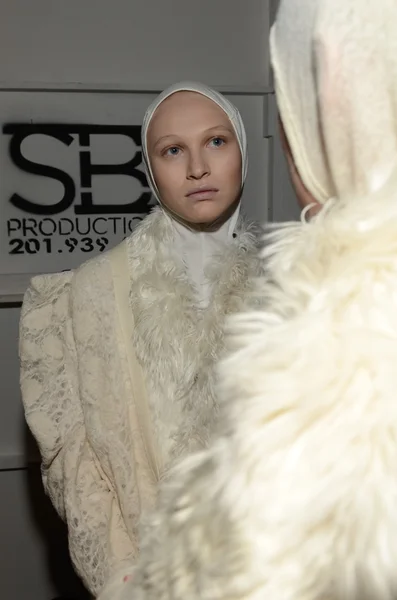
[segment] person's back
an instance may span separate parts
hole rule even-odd
[[[270,40],[280,114],[290,148],[290,165],[301,194],[324,207],[311,221],[287,225],[271,233],[263,259],[267,260],[268,278],[259,282],[259,291],[268,301],[265,309],[231,318],[231,353],[220,365],[219,395],[224,418],[218,436],[209,449],[186,460],[164,491],[162,502],[152,521],[157,525],[149,531],[134,577],[112,600],[221,599],[232,600],[353,600],[394,598],[397,594],[397,367],[397,3],[393,0],[282,0]]]

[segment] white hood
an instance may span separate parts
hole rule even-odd
[[[183,261],[186,267],[188,275],[197,290],[198,302],[204,306],[208,304],[211,291],[209,282],[205,275],[207,268],[215,254],[220,252],[223,244],[228,243],[232,240],[239,214],[240,208],[240,203],[229,219],[217,231],[199,231],[191,229],[168,210],[164,207],[164,212],[168,215],[175,229],[175,252]],[[147,109],[142,126],[142,154],[149,185],[155,198],[161,205],[161,198],[151,168],[147,145],[147,134],[149,126],[155,112],[161,103],[172,94],[182,91],[190,91],[202,94],[213,101],[227,114],[234,129],[241,153],[242,161],[242,177],[241,186],[243,187],[246,178],[248,163],[246,134],[243,122],[237,108],[221,94],[209,87],[199,83],[191,82],[183,82],[173,85],[162,92]]]

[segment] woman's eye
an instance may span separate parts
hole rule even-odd
[[[176,147],[173,147],[166,149],[165,154],[169,156],[177,156],[180,151],[180,149]]]
[[[219,137],[215,137],[217,138],[213,138],[210,143],[216,147],[218,147],[222,146],[225,142],[226,141]]]

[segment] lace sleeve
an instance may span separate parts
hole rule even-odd
[[[44,487],[61,518],[67,523],[71,558],[76,569],[90,592],[96,596],[113,570],[119,568],[121,562],[133,554],[132,543],[127,533],[114,492],[93,452],[87,439],[82,408],[79,396],[78,373],[70,310],[70,286],[73,275],[69,273],[35,277],[25,296],[21,315],[20,330],[21,389],[27,423],[38,443],[42,458],[42,471]]]

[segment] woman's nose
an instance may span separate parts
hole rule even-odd
[[[188,179],[200,179],[210,173],[210,168],[207,160],[202,151],[197,151],[190,154],[187,176]]]

